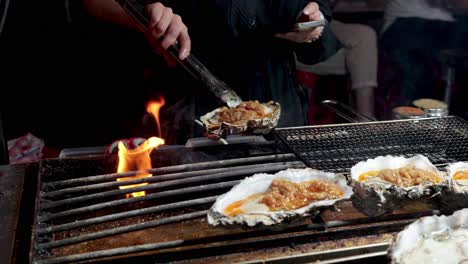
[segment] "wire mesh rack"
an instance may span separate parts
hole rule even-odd
[[[458,117],[451,116],[442,118],[430,118],[415,120],[404,120],[346,124],[288,128],[280,128],[275,130],[278,137],[308,166],[316,169],[337,172],[347,172],[352,166],[361,161],[380,156],[390,155],[410,157],[419,154],[426,156],[436,165],[443,165],[454,162],[468,160],[468,122]]]

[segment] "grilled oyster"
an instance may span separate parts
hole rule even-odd
[[[257,101],[247,101],[234,108],[222,107],[214,110],[201,117],[200,120],[204,127],[205,133],[209,138],[216,139],[232,134],[265,134],[271,131],[277,124],[280,117],[281,109],[279,103],[272,102],[264,103],[260,103]]]
[[[453,211],[468,207],[468,162],[460,162],[451,164],[447,167],[448,183],[441,193],[440,204],[440,208],[442,212],[453,212]]]
[[[288,169],[274,174],[257,174],[247,178],[237,185],[232,188],[229,192],[219,197],[208,213],[208,222],[212,225],[225,225],[238,224],[250,226],[254,226],[259,224],[268,225],[273,225],[288,220],[300,217],[311,215],[322,208],[332,206],[339,201],[347,200],[352,195],[352,190],[346,183],[345,175],[323,172],[311,169]]]
[[[353,206],[363,213],[369,216],[379,216],[400,208],[412,200],[430,196],[436,192],[441,191],[444,185],[444,178],[442,173],[425,157],[421,155],[417,155],[411,158],[389,156],[379,157],[361,162],[351,168],[351,179],[350,183],[353,188],[354,193],[352,197]]]
[[[457,264],[468,263],[468,209],[463,209],[449,216],[436,216],[424,217],[411,224],[398,234],[392,243],[388,252],[388,256],[394,264],[416,263],[422,263],[426,264],[437,263]]]

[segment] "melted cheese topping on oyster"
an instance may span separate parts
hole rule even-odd
[[[234,108],[226,108],[218,114],[218,118],[220,122],[228,123],[235,125],[241,125],[247,121],[255,119],[260,119],[272,116],[272,111],[257,101],[248,101],[240,103],[240,105]]]
[[[454,174],[453,179],[457,181],[459,183],[463,185],[468,185],[468,170],[461,170],[463,171],[458,171],[458,172]]]
[[[290,210],[294,210],[305,206],[314,201],[337,199],[343,197],[344,193],[336,184],[322,180],[313,180],[296,183],[283,179],[274,179],[266,192],[252,195],[243,200],[236,201],[225,208],[224,213],[228,216],[233,216],[250,212]]]
[[[405,187],[410,187],[415,186],[426,183],[434,183],[436,184],[442,182],[443,178],[434,171],[419,169],[412,165],[409,165],[404,167],[396,169],[386,169],[366,172],[358,176],[358,181],[363,182],[370,182],[375,180],[379,180],[387,182],[398,186]]]
[[[468,228],[460,228],[455,230],[447,229],[424,236],[419,238],[417,244],[409,251],[401,256],[402,264],[411,263],[420,263],[429,264],[433,263],[456,264],[468,264]]]

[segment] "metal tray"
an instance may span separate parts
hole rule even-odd
[[[384,155],[395,155],[408,157],[418,154],[426,156],[436,165],[443,165],[454,162],[468,160],[468,122],[458,117],[451,116],[442,118],[427,118],[415,120],[403,120],[331,125],[275,129],[275,134],[309,167],[325,171],[346,172],[358,162]]]

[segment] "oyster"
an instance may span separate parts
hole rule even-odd
[[[448,183],[441,193],[440,204],[440,210],[443,212],[452,212],[456,210],[468,207],[468,162],[460,162],[451,164],[447,167]]]
[[[432,264],[430,263],[440,263],[455,264],[468,263],[468,209],[463,209],[449,216],[436,216],[424,217],[411,224],[398,234],[392,243],[388,252],[388,256],[394,264],[416,263]]]
[[[214,110],[201,117],[200,120],[204,127],[206,136],[212,139],[217,139],[232,134],[264,134],[268,133],[277,126],[278,121],[280,117],[281,109],[279,103],[271,102],[261,104],[257,101],[247,101],[234,108],[222,107]]]
[[[257,174],[247,178],[234,187],[227,193],[219,197],[211,208],[208,213],[208,222],[212,225],[225,225],[238,224],[250,226],[254,226],[259,224],[268,225],[273,225],[288,220],[313,214],[322,208],[332,206],[339,201],[347,200],[352,194],[352,189],[347,185],[345,176],[340,174],[328,173],[307,168],[305,169],[289,169],[273,174]],[[278,186],[281,190],[275,193],[276,189]],[[301,193],[296,190],[303,188]],[[283,198],[281,195],[287,195]]]
[[[460,162],[453,164],[449,165],[447,169],[448,175],[451,181],[451,187],[452,185],[456,192],[463,192],[468,194],[468,162]]]
[[[421,155],[417,155],[409,158],[390,156],[382,156],[359,163],[352,167],[350,184],[353,188],[354,193],[351,199],[355,208],[369,216],[379,216],[400,208],[412,200],[430,196],[435,193],[441,191],[444,185],[443,174],[425,157]]]

